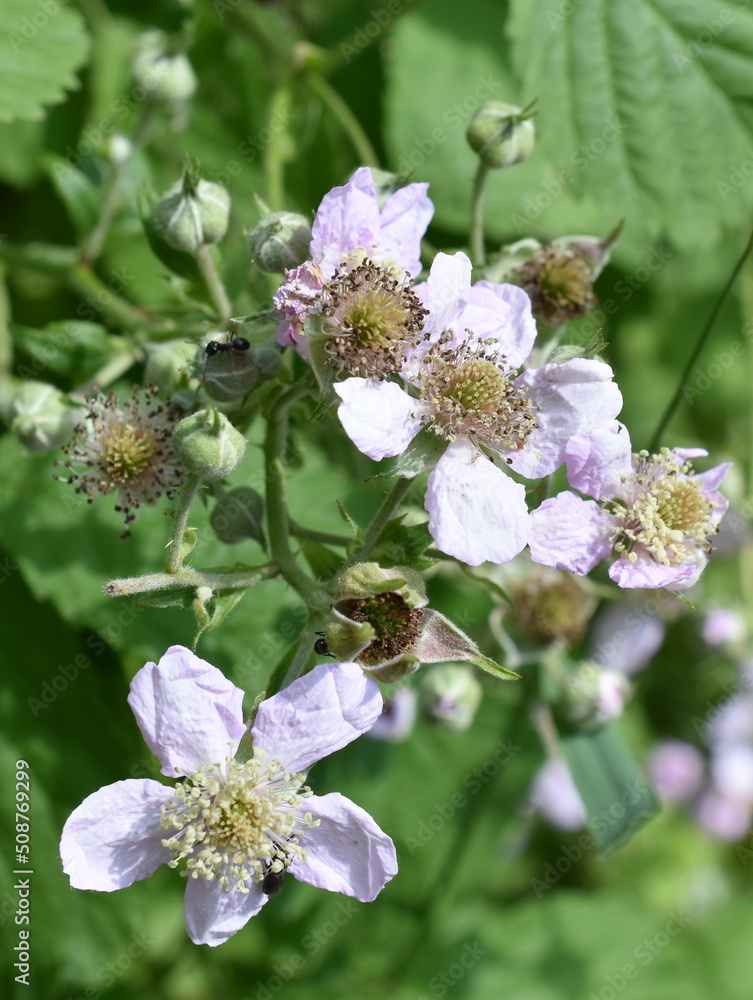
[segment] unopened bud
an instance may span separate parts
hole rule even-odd
[[[10,427],[25,447],[32,451],[42,451],[55,448],[71,437],[75,425],[86,417],[86,408],[76,406],[61,392],[53,386],[46,383],[34,381],[24,383],[17,389],[10,402],[9,409]]]
[[[160,31],[155,30],[144,33],[137,39],[137,48],[132,67],[132,72],[135,83],[146,91],[153,101],[169,105],[175,105],[186,101],[192,97],[197,87],[196,76],[186,55],[181,52],[170,53],[170,40]]]
[[[563,695],[562,708],[566,718],[579,728],[587,730],[598,728],[607,722],[620,716],[630,692],[630,684],[626,677],[618,671],[604,668],[590,661],[583,661],[567,676]]]
[[[305,216],[290,212],[275,212],[266,216],[248,234],[248,244],[253,261],[262,271],[270,273],[281,273],[288,269],[293,269],[310,257],[311,227]]]
[[[220,184],[198,178],[195,168],[189,166],[184,173],[182,180],[173,185],[157,203],[152,216],[152,224],[157,234],[172,248],[187,253],[195,253],[201,246],[218,242],[225,234],[229,220],[230,198],[228,191]]]
[[[246,444],[245,438],[229,421],[226,417],[215,408],[209,407],[187,417],[176,425],[172,437],[174,449],[185,469],[203,480],[216,480],[226,477],[236,468],[243,456]]]
[[[204,338],[198,352],[196,364],[196,370],[207,394],[213,400],[219,402],[231,402],[245,396],[259,381],[260,375],[254,352],[246,339],[242,337],[233,337],[230,341],[225,333],[213,332]]]
[[[147,357],[145,369],[145,379],[146,383],[157,387],[164,396],[171,396],[178,385],[193,356],[195,349],[192,344],[184,340],[171,340],[160,343],[152,343],[147,346]]]
[[[512,105],[498,101],[488,101],[477,111],[466,132],[466,138],[472,148],[487,166],[493,168],[501,168],[511,166],[528,158],[534,150],[535,142],[535,128],[529,112]]]
[[[420,688],[420,696],[422,704],[432,721],[441,727],[455,733],[464,732],[469,728],[481,701],[483,689],[472,669],[460,664],[446,663],[431,669],[423,675]]]

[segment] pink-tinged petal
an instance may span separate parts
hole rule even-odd
[[[517,381],[526,385],[533,403],[540,408],[536,415],[537,428],[533,431],[520,451],[511,451],[507,454],[515,471],[528,478],[540,478],[551,473],[562,464],[566,445],[572,436],[589,433],[615,417],[622,407],[622,396],[617,386],[612,380],[612,369],[604,363],[585,359],[575,359],[561,364],[548,364],[539,369],[530,369],[522,374]]]
[[[338,407],[338,416],[347,434],[359,450],[375,461],[401,454],[421,429],[421,421],[414,415],[420,407],[419,401],[409,396],[395,383],[374,381],[361,378],[350,378],[333,386],[343,403]]]
[[[727,462],[719,465],[703,473],[695,474],[695,479],[703,484],[704,490],[709,493],[715,492],[726,476],[733,463]]]
[[[457,439],[447,449],[429,476],[424,504],[430,515],[429,530],[441,551],[473,566],[489,561],[496,563],[506,563],[524,548],[528,539],[529,522],[524,487],[516,483],[483,455],[466,439]]]
[[[388,198],[383,207],[380,218],[381,230],[381,246],[386,257],[391,257],[415,279],[421,271],[420,248],[421,240],[433,215],[434,207],[427,195],[429,185],[425,183],[412,183],[400,189]]]
[[[708,455],[708,450],[700,448],[690,449],[676,448],[671,451],[683,462],[699,457],[703,457]]]
[[[531,309],[531,300],[525,291],[518,286],[479,281],[470,289],[470,301],[463,313],[459,324],[463,330],[470,330],[475,339],[493,338],[497,340],[510,368],[518,370],[531,353],[537,333],[536,325]]]
[[[225,891],[216,879],[211,881],[188,877],[184,902],[184,915],[189,936],[195,944],[204,944],[215,947],[223,943],[245,925],[249,919],[258,913],[268,898],[262,891],[260,883],[249,883],[249,893],[242,893],[237,890]]]
[[[252,730],[254,746],[263,749],[269,756],[279,760],[290,771],[305,771],[315,762],[345,746],[369,729],[381,714],[383,703],[378,684],[356,664],[347,662],[321,664],[260,704]]]
[[[61,838],[60,851],[63,867],[74,888],[101,891],[112,891],[126,887],[151,875],[162,864],[170,860],[170,852],[160,842],[167,835],[160,825],[161,805],[173,796],[175,790],[150,779],[128,779],[103,787],[86,798],[73,812],[64,826]]]
[[[451,255],[440,252],[435,255],[427,281],[414,287],[415,292],[429,312],[424,329],[432,342],[436,342],[445,330],[455,328],[457,343],[465,340],[464,331],[460,323],[460,318],[470,300],[471,289],[470,285],[472,269],[471,261],[462,251]]]
[[[299,842],[307,851],[307,860],[292,862],[289,871],[298,879],[318,887],[352,896],[363,902],[373,901],[388,881],[392,879],[398,870],[395,847],[392,841],[377,825],[367,812],[339,793],[333,793],[323,796],[313,796],[305,800],[305,808],[321,823],[304,831]]]
[[[621,497],[623,493],[623,477],[631,478],[634,474],[630,437],[624,425],[615,420],[588,434],[574,436],[567,443],[564,452],[569,484],[575,489],[596,499]]]
[[[160,761],[163,774],[174,777],[194,773],[202,766],[223,761],[234,753],[245,729],[242,714],[243,692],[232,684],[219,670],[183,646],[172,646],[157,664],[147,663],[132,679],[128,701],[148,746]]]
[[[647,553],[638,551],[634,562],[624,557],[616,560],[609,569],[609,576],[619,586],[627,589],[634,588],[642,588],[678,590],[687,589],[698,580],[706,563],[706,556],[699,551],[698,555],[700,559],[682,563],[678,566],[664,566],[654,561]]]
[[[311,255],[321,267],[326,278],[330,278],[339,264],[341,257],[360,247],[371,251],[372,246],[379,241],[380,225],[378,203],[373,179],[370,168],[359,168],[347,184],[334,188],[325,195],[316,214],[312,228]]]
[[[611,553],[610,535],[615,522],[614,517],[601,509],[594,501],[586,501],[566,491],[543,502],[530,516],[531,525],[529,545],[533,561],[557,569],[567,570],[580,575],[585,575]]]

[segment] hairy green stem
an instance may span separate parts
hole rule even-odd
[[[277,87],[272,98],[270,113],[270,138],[265,150],[264,161],[267,201],[272,211],[283,210],[285,203],[284,170],[286,162],[290,159],[293,145],[290,141],[287,128],[275,127],[280,122],[287,122],[292,116],[290,112],[292,97],[290,85],[286,83]]]
[[[149,574],[138,577],[121,578],[110,581],[105,588],[105,593],[111,597],[124,596],[188,587],[209,587],[212,591],[231,589],[246,589],[264,580],[273,578],[279,575],[279,568],[271,564],[244,572],[222,573],[197,571],[191,568],[182,568],[173,573],[168,572]]]
[[[743,266],[753,247],[753,231],[744,250],[738,260],[727,283],[716,302],[680,377],[677,389],[659,422],[648,448],[649,453],[655,453],[659,446],[663,434],[678,406],[683,396],[685,388],[693,368],[714,327],[716,321]]]
[[[173,518],[173,523],[170,538],[167,544],[166,571],[170,574],[176,574],[182,567],[183,550],[183,542],[190,512],[195,496],[201,484],[201,479],[194,474],[186,473]]]
[[[470,242],[471,255],[474,266],[482,266],[486,263],[484,241],[483,212],[485,188],[490,168],[480,159],[473,185],[471,207]]]
[[[347,546],[352,542],[352,538],[342,535],[327,533],[307,528],[288,518],[289,531],[292,536],[302,539],[327,544],[341,546]]]
[[[195,252],[195,259],[214,308],[218,321],[222,324],[227,323],[232,316],[232,306],[226,292],[224,285],[213,260],[208,245],[203,245]]]

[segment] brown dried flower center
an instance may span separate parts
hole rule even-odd
[[[338,605],[338,610],[353,622],[368,622],[376,633],[375,637],[357,658],[366,665],[377,665],[398,656],[412,652],[422,632],[424,616],[421,608],[410,608],[405,600],[397,593],[389,592],[364,599],[351,599],[343,601]]]

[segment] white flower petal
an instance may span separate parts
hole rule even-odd
[[[245,728],[242,715],[243,692],[232,684],[219,670],[183,646],[172,646],[157,664],[147,663],[133,678],[128,700],[147,744],[160,761],[163,774],[174,777],[196,772],[201,766],[222,761],[233,755]]]
[[[509,366],[514,369],[520,368],[531,352],[537,333],[536,325],[532,312],[530,298],[522,288],[511,284],[500,284],[480,280],[471,287],[469,304],[462,314],[460,326],[472,332],[474,340],[493,338],[497,340]]]
[[[378,382],[361,378],[350,378],[333,386],[343,402],[338,409],[338,416],[347,434],[359,450],[375,461],[401,454],[420,430],[422,425],[414,414],[420,406],[419,401],[409,396],[397,384],[389,382]]]
[[[172,797],[175,790],[150,779],[128,779],[101,788],[86,798],[71,814],[63,829],[60,846],[63,867],[74,888],[103,891],[115,891],[149,876],[162,864],[170,860],[170,852],[160,844],[166,833],[160,826],[161,805]]]
[[[537,428],[529,436],[524,447],[518,451],[511,450],[505,456],[511,459],[511,467],[518,473],[528,478],[540,478],[551,473],[563,463],[566,444],[575,435],[589,433],[616,417],[622,405],[621,393],[612,379],[612,371],[609,366],[600,362],[583,359],[575,359],[561,364],[549,364],[538,369],[525,371],[517,381],[528,386],[531,399],[540,408],[536,415]]]
[[[429,311],[424,330],[432,342],[436,342],[444,331],[451,328],[456,328],[456,334],[464,341],[461,317],[470,300],[472,267],[470,259],[462,251],[451,255],[440,252],[434,258],[427,281],[414,287],[415,292]]]
[[[398,870],[395,848],[393,842],[376,824],[369,814],[344,796],[335,792],[324,796],[313,796],[305,800],[305,809],[320,821],[319,826],[307,829],[300,838],[300,844],[307,849],[307,860],[292,862],[289,871],[298,879],[320,888],[343,893],[365,902],[372,901]]]
[[[530,514],[531,527],[529,541],[532,561],[558,569],[567,570],[580,575],[586,575],[599,562],[609,556],[611,551],[610,535],[615,522],[614,517],[604,511],[593,501],[586,501],[567,491],[545,501]]]
[[[642,588],[677,590],[687,589],[697,581],[706,565],[707,559],[704,553],[698,551],[694,558],[691,553],[679,566],[664,566],[658,563],[644,550],[637,549],[635,553],[636,559],[632,561],[625,557],[616,560],[609,569],[609,576],[619,586],[627,589]]]
[[[254,745],[280,761],[290,771],[305,771],[315,762],[343,747],[372,727],[382,710],[382,697],[377,683],[356,664],[347,662],[321,664],[260,704],[252,730]]]
[[[483,455],[466,439],[458,439],[449,446],[429,476],[424,506],[430,513],[429,529],[440,550],[470,565],[478,565],[485,561],[500,563],[507,562],[523,549],[528,539],[528,516],[524,487],[516,483]]]
[[[593,433],[571,437],[565,448],[564,456],[567,467],[568,481],[573,488],[596,499],[623,497],[624,491],[623,478],[631,478],[634,474],[630,437],[624,425],[615,420],[596,429]]]
[[[313,260],[320,265],[326,278],[331,278],[342,257],[359,248],[370,250],[379,239],[380,227],[378,203],[372,175],[370,168],[364,167],[357,170],[347,184],[331,189],[323,198],[317,211],[312,228],[312,239],[310,248]]]
[[[262,892],[261,883],[249,883],[249,893],[242,893],[234,889],[227,893],[216,879],[211,881],[188,877],[184,902],[184,915],[189,936],[195,944],[204,944],[215,947],[223,943],[240,929],[262,908],[268,897]]]
[[[412,183],[398,190],[387,199],[380,214],[381,236],[381,246],[386,257],[392,257],[415,279],[421,271],[420,248],[421,240],[433,215],[434,207],[427,195],[429,183]]]

